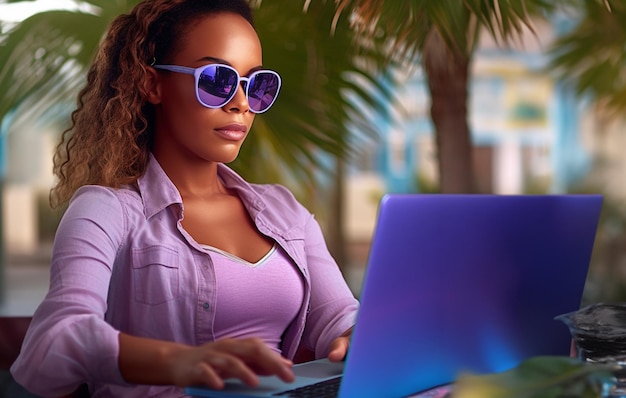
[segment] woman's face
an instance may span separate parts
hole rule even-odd
[[[156,109],[156,127],[154,151],[157,158],[164,156],[180,160],[220,162],[228,163],[235,160],[254,119],[254,113],[250,112],[243,88],[239,86],[233,98],[221,108],[206,108],[196,100],[194,75],[158,70],[156,74],[157,98],[151,100]],[[219,63],[230,65],[243,77],[248,75],[262,65],[262,53],[260,41],[253,27],[241,16],[230,13],[219,13],[202,19],[188,30],[186,34],[178,40],[179,45],[171,60],[158,60],[158,62],[194,68],[208,64]]]

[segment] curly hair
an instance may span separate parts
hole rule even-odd
[[[172,56],[183,43],[179,42],[193,25],[208,15],[226,12],[234,13],[243,17],[253,26],[252,12],[247,0],[144,0],[132,9],[131,13],[118,16],[111,24],[105,37],[88,72],[86,84],[78,96],[77,107],[72,113],[70,127],[64,131],[55,153],[53,171],[58,180],[50,192],[50,202],[55,208],[68,202],[76,190],[84,185],[99,185],[117,188],[135,183],[145,171],[153,141],[154,129],[154,106],[147,101],[142,83],[147,75],[147,67],[156,59],[162,62]]]

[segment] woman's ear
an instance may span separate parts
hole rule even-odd
[[[143,90],[146,97],[147,101],[154,105],[161,103],[161,92],[160,81],[159,76],[157,70],[150,66],[146,66],[145,71],[143,85]]]

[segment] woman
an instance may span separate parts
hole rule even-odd
[[[259,374],[274,374],[286,381],[293,380],[292,361],[301,347],[312,350],[316,357],[339,361],[345,356],[358,305],[325,245],[318,222],[283,186],[249,184],[225,165],[235,159],[257,113],[266,112],[278,95],[281,80],[275,72],[263,69],[261,45],[253,26],[250,8],[245,0],[146,0],[114,21],[90,70],[76,110],[54,157],[58,183],[50,193],[55,206],[70,202],[57,231],[52,260],[50,290],[34,316],[19,357],[11,370],[16,381],[40,396],[66,395],[86,382],[93,397],[183,397],[182,387],[198,383],[221,389],[224,378],[237,377],[254,386]]]

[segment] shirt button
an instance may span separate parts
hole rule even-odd
[[[202,306],[204,310],[208,310],[209,308],[209,304],[208,302],[204,302]]]

